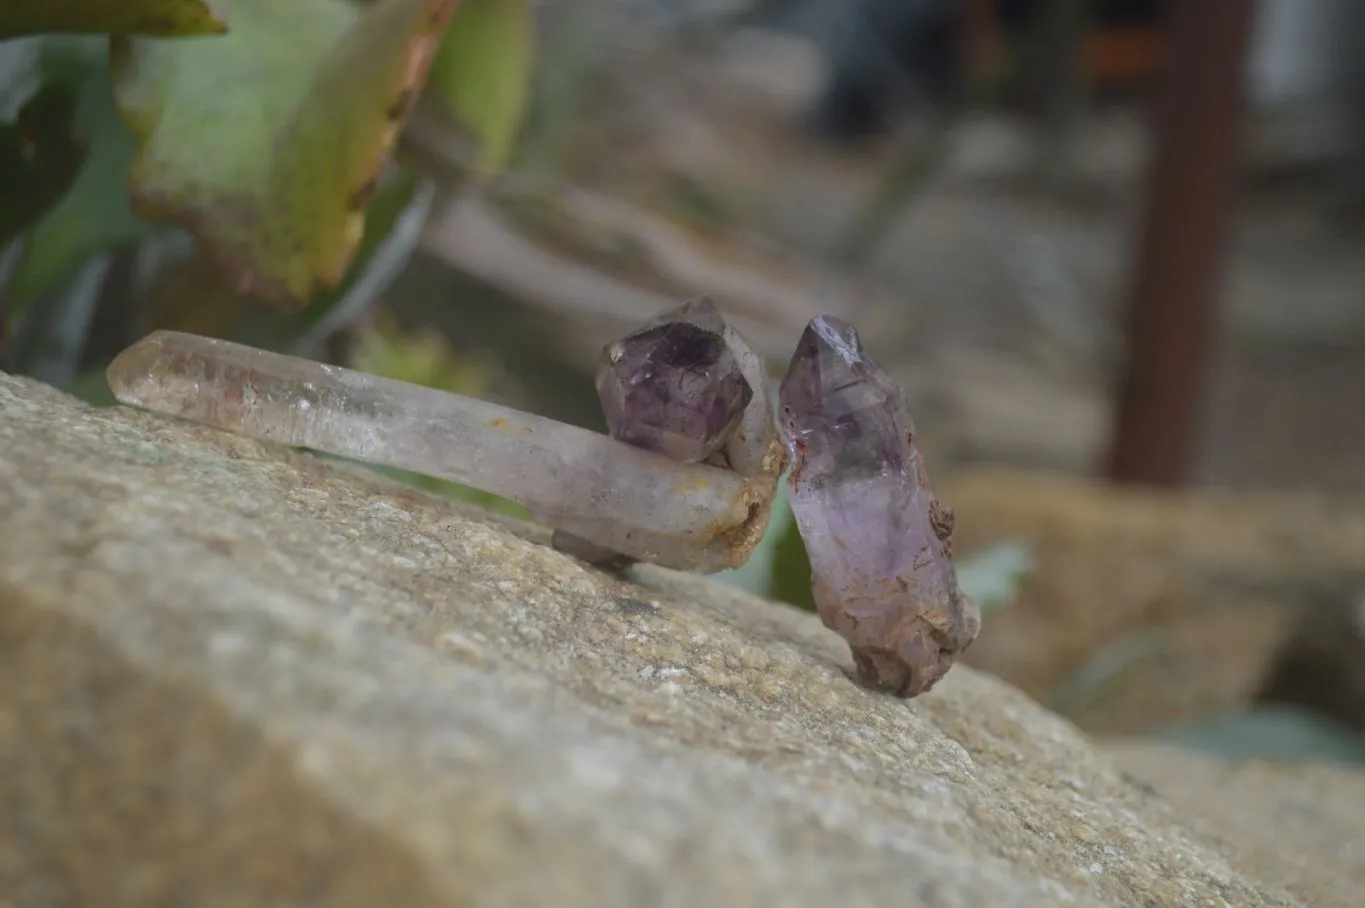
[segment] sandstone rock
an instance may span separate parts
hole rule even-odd
[[[1347,894],[1365,892],[1365,813],[1365,775],[1338,767],[1308,764],[1279,764],[1263,761],[1234,762],[1206,758],[1187,751],[1155,745],[1130,744],[1108,748],[1123,769],[1151,785],[1158,794],[1176,804],[1202,835],[1225,843],[1262,876],[1280,882],[1307,905],[1338,905]]]
[[[593,571],[544,545],[543,534],[296,454],[128,409],[90,410],[40,385],[0,374],[0,897],[15,906],[540,905],[924,905],[1284,906],[1302,904],[1271,873],[1215,839],[1200,839],[1175,807],[1122,773],[1072,727],[1008,686],[960,666],[930,695],[908,702],[855,687],[845,647],[812,616],[752,598],[703,579],[640,568],[626,581]],[[1326,882],[1315,904],[1347,906],[1359,888]]]
[[[1096,482],[994,469],[944,478],[941,495],[957,511],[956,549],[964,553],[1007,538],[1027,541],[1034,555],[1035,571],[1022,586],[1017,604],[989,618],[989,629],[963,657],[965,663],[997,674],[1094,733],[1129,734],[1191,721],[1242,706],[1259,695],[1280,651],[1310,605],[1359,583],[1365,558],[1365,507],[1339,498],[1291,493],[1183,494],[1115,490]]]

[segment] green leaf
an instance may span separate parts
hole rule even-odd
[[[233,26],[226,37],[168,42],[133,38],[115,39],[112,54],[117,102],[141,144],[130,176],[134,209],[148,218],[173,220],[191,231],[237,291],[293,307],[342,281],[363,233],[364,215],[401,127],[422,84],[457,0],[382,0],[359,10],[339,0],[216,0]]]
[[[127,175],[137,143],[114,109],[107,67],[100,57],[86,67],[75,114],[76,139],[90,148],[78,175],[54,207],[29,231],[24,253],[7,293],[7,300],[17,313],[31,301],[73,275],[90,256],[142,239],[158,228],[136,217],[130,207],[127,189]],[[66,47],[59,48],[48,65],[57,69],[77,66]]]
[[[204,0],[5,0],[0,5],[0,39],[24,35],[51,33],[78,33],[120,35],[136,34],[166,37],[223,33],[227,28],[224,22]]]
[[[100,368],[87,371],[76,377],[67,390],[67,392],[93,406],[102,407],[114,406],[119,402],[109,386],[105,368]]]
[[[43,86],[24,104],[13,124],[0,123],[0,197],[6,200],[0,211],[0,247],[35,221],[65,193],[75,178],[85,158],[87,147],[75,135],[77,89],[72,85],[55,82]]]
[[[306,335],[354,290],[354,286],[413,198],[415,183],[409,174],[400,172],[382,186],[367,214],[365,237],[356,256],[357,266],[339,288],[318,294],[303,310],[286,314],[263,311],[259,301],[235,292],[223,279],[223,274],[199,253],[171,265],[159,275],[148,293],[147,306],[151,327],[232,339],[249,345],[269,349],[288,349]]]
[[[475,135],[481,146],[481,166],[489,171],[505,167],[526,111],[535,47],[533,20],[526,0],[462,0],[432,67],[430,79],[434,100]]]
[[[310,339],[315,343],[354,319],[356,305],[369,308],[402,271],[416,250],[420,235],[420,227],[406,237],[400,235],[399,222],[414,216],[423,222],[430,207],[430,186],[424,202],[418,202],[417,182],[409,171],[400,170],[384,181],[367,213],[364,237],[355,256],[355,267],[339,287],[319,294],[302,310],[287,314],[269,314],[257,309],[249,313],[234,333],[238,340],[251,346],[285,349]]]
[[[1032,571],[1034,567],[1029,549],[1020,542],[1004,542],[959,560],[956,568],[962,590],[977,600],[984,615],[995,612],[1012,605],[1017,595],[1020,584]]]
[[[780,524],[775,521],[768,534],[777,534],[772,557],[771,590],[775,598],[807,610],[815,610],[815,605],[811,584],[812,577],[809,559],[790,508]]]
[[[1264,705],[1233,714],[1211,718],[1199,724],[1165,731],[1157,738],[1194,749],[1240,760],[1317,760],[1356,764],[1365,763],[1365,735],[1319,715],[1292,707]]]

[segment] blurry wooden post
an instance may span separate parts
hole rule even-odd
[[[1253,0],[1177,0],[1171,4],[1165,71],[1154,124],[1154,156],[1146,184],[1144,218],[1128,290],[1127,363],[1109,455],[1108,474],[1113,481],[1176,486],[1185,482],[1198,442],[1215,330],[1225,231],[1240,157],[1247,51],[1253,24]]]

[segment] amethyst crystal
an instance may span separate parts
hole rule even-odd
[[[605,348],[597,376],[597,389],[611,434],[620,441],[686,462],[701,462],[722,449],[736,429],[754,393],[727,341],[725,322],[710,300],[700,299],[671,312]]]
[[[802,336],[780,388],[781,431],[791,459],[790,502],[811,563],[814,595],[822,621],[849,642],[860,676],[865,683],[911,697],[929,690],[950,668],[956,655],[970,644],[980,631],[979,605],[960,591],[951,559],[952,512],[934,499],[901,389],[863,350],[855,329],[834,317],[813,318]]]
[[[753,505],[746,525],[711,543],[721,549],[716,566],[741,564],[764,533],[770,512],[770,504],[785,463],[785,453],[777,437],[763,363],[707,297],[700,297],[663,313],[639,329],[605,348],[597,379],[598,393],[613,438],[680,461],[706,462],[745,477]],[[585,561],[616,571],[630,565],[635,560],[560,529],[552,536],[552,545]]]

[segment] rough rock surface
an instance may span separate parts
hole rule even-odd
[[[56,906],[461,905],[926,905],[1280,906],[1301,904],[1266,867],[1242,862],[1237,849],[1193,833],[1178,809],[1124,773],[1069,725],[1008,686],[960,666],[931,694],[908,702],[855,687],[844,645],[813,618],[698,579],[642,568],[627,581],[608,578],[543,545],[541,535],[388,484],[239,438],[125,409],[92,411],[40,385],[0,375],[0,898],[25,908]],[[1344,884],[1315,903],[1346,905],[1357,888]]]
[[[1218,760],[1173,747],[1148,744],[1126,744],[1107,748],[1121,767],[1181,808],[1196,830],[1211,840],[1224,842],[1245,865],[1285,886],[1306,905],[1347,905],[1359,902],[1365,883],[1365,773],[1330,765]]]
[[[1262,690],[1286,642],[1320,601],[1335,602],[1365,586],[1365,509],[1351,499],[1301,493],[1180,494],[1115,490],[1090,481],[1003,470],[979,470],[935,484],[956,513],[955,550],[964,554],[1001,540],[1026,540],[1036,564],[1013,607],[989,618],[990,629],[963,655],[963,662],[1006,679],[1094,734],[1134,734],[1242,707]],[[1360,662],[1361,650],[1344,649],[1334,676],[1348,677]],[[1348,639],[1323,621],[1324,638]],[[1301,691],[1295,702],[1309,702],[1311,693]]]

